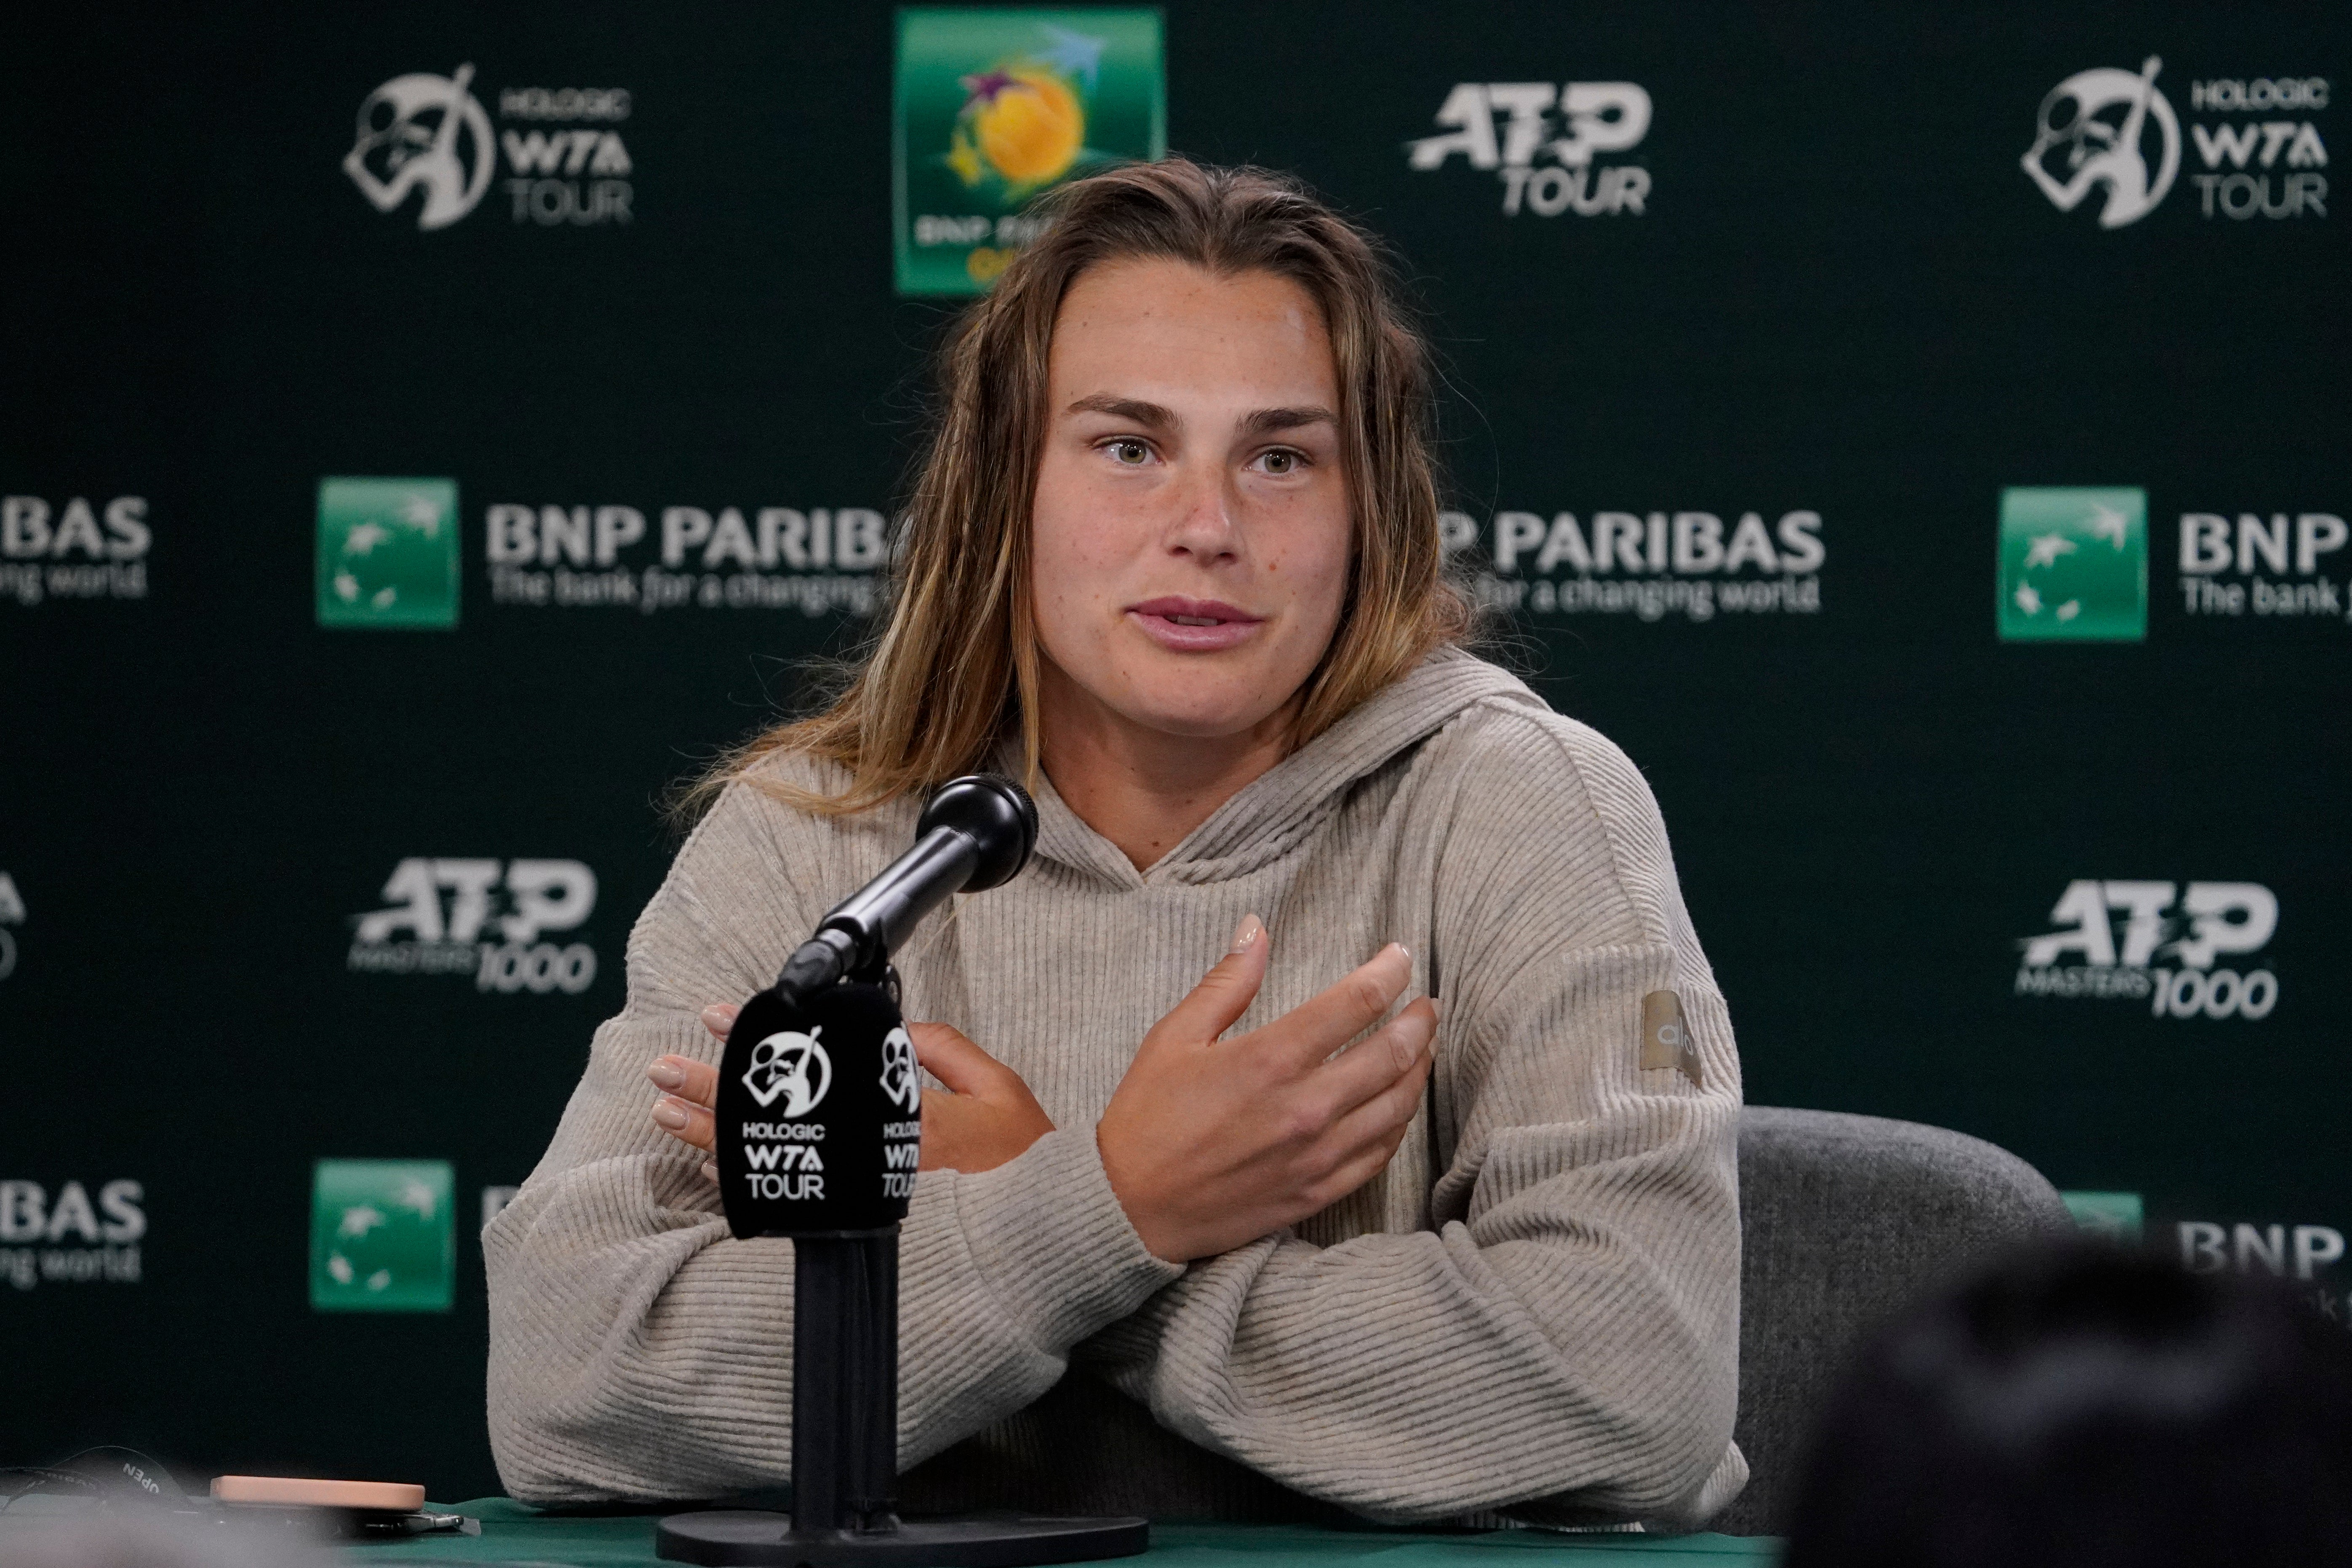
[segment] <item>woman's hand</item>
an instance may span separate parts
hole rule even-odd
[[[1433,1059],[1435,1005],[1424,997],[1335,1060],[1330,1054],[1381,1017],[1411,979],[1411,957],[1393,943],[1320,995],[1273,1022],[1228,1042],[1217,1037],[1247,1010],[1266,973],[1270,940],[1254,915],[1245,920],[1226,959],[1150,1032],[1097,1127],[1097,1144],[1113,1190],[1147,1247],[1159,1257],[1178,1263],[1230,1250],[1318,1212],[1370,1180],[1392,1157],[1420,1101]]]
[[[951,1091],[930,1090],[923,1096],[922,1169],[987,1170],[1013,1159],[1055,1126],[1019,1076],[948,1025],[934,1023],[908,1024],[919,1063]],[[663,1131],[707,1153],[715,1148],[716,1067],[670,1054],[656,1059],[647,1069],[648,1079],[666,1092],[652,1107],[653,1121]],[[732,1005],[712,1005],[700,1015],[704,1026],[724,1042],[740,1009]],[[706,1160],[702,1174],[716,1181],[716,1163]]]

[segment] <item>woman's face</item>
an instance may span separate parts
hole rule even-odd
[[[1048,373],[1048,426],[1034,509],[1034,601],[1039,637],[1049,663],[1085,696],[1119,718],[1154,731],[1204,739],[1243,735],[1284,712],[1333,638],[1348,580],[1352,533],[1339,455],[1339,390],[1328,335],[1314,300],[1294,282],[1264,271],[1221,277],[1187,263],[1152,259],[1108,263],[1082,274],[1067,290],[1055,324]]]

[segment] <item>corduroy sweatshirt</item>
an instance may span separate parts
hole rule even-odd
[[[1734,1444],[1740,1247],[1735,1152],[1740,1072],[1726,1006],[1688,921],[1654,796],[1623,752],[1487,662],[1439,653],[1234,795],[1145,872],[1041,786],[1035,857],[1011,885],[958,900],[898,955],[908,1017],[950,1022],[1022,1075],[1058,1129],[991,1172],[923,1172],[901,1237],[899,1506],[908,1511],[992,1506],[1164,1518],[1696,1525],[1738,1493],[1747,1468]],[[699,1155],[654,1128],[646,1066],[665,1052],[717,1060],[699,1010],[761,989],[824,912],[909,845],[918,802],[825,821],[737,782],[694,830],[629,940],[625,1006],[601,1028],[547,1154],[488,1230],[489,1436],[509,1490],[530,1502],[709,1498],[790,1480],[793,1245],[730,1237]],[[1145,1034],[1217,961],[1251,911],[1271,931],[1270,973],[1236,1034],[1280,1016],[1397,940],[1439,1012],[1435,1068],[1418,1116],[1391,1164],[1363,1188],[1291,1229],[1181,1267],[1147,1250],[1105,1177],[1092,1130]],[[1644,1068],[1644,998],[1675,993],[1696,1059]],[[784,755],[761,764],[777,777],[839,788],[832,765]]]

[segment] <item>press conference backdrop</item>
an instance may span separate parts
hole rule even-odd
[[[1394,242],[1447,362],[1448,538],[1545,697],[1622,742],[1656,788],[1694,917],[1733,1007],[1753,1100],[1921,1119],[2006,1144],[2076,1194],[2081,1214],[2206,1267],[2287,1274],[2340,1321],[2352,1270],[2342,969],[2351,935],[2347,235],[2337,190],[2352,27],[2341,11],[2187,6],[1236,5],[1139,11],[898,13],[881,7],[535,5],[47,13],[16,26],[0,68],[0,1025],[10,1093],[0,1113],[0,1460],[123,1441],[208,1470],[317,1469],[488,1491],[480,1221],[530,1169],[623,984],[625,936],[674,852],[656,794],[805,692],[803,661],[865,636],[940,328],[1029,236],[1024,204],[1055,179],[1163,149],[1296,170]]]

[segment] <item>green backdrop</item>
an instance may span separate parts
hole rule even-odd
[[[83,5],[20,22],[0,58],[0,1048],[12,1090],[0,1112],[0,1461],[122,1441],[205,1472],[314,1468],[487,1493],[479,1215],[542,1150],[595,1025],[619,1005],[625,935],[672,852],[654,797],[801,691],[800,660],[857,637],[927,387],[922,355],[957,301],[896,293],[890,9],[583,4],[296,13],[234,4],[176,16]],[[1445,354],[1453,539],[1509,617],[1506,655],[1643,764],[1665,810],[1689,903],[1734,1010],[1752,1100],[1912,1117],[1991,1138],[2196,1265],[2285,1271],[2344,1316],[2346,1042],[2328,959],[2348,938],[2347,226],[2328,191],[2352,26],[2340,15],[2234,5],[2089,6],[1211,5],[1163,11],[1166,144],[1298,171],[1394,241]]]

